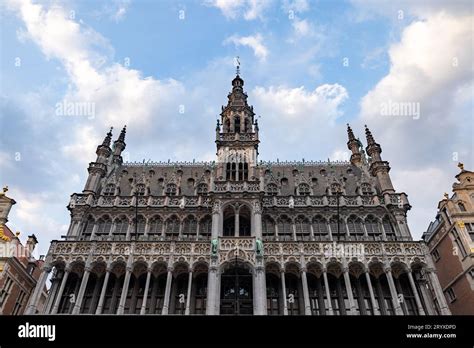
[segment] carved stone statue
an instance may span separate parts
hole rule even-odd
[[[218,245],[218,240],[216,239],[212,239],[211,242],[211,253],[214,257],[215,256],[217,255]]]

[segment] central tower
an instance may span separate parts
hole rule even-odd
[[[228,102],[226,106],[222,106],[221,119],[217,121],[216,133],[217,157],[217,180],[222,181],[252,181],[256,179],[256,169],[258,157],[258,125],[253,110],[253,106],[249,106],[247,102],[248,95],[243,90],[244,81],[237,72],[237,76],[232,80],[232,92],[228,94]]]

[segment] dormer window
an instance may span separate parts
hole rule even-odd
[[[139,196],[144,196],[145,194],[146,189],[144,184],[138,184],[136,187],[136,194]]]
[[[310,195],[310,188],[308,184],[303,183],[298,185],[298,194],[302,196]]]
[[[198,185],[197,190],[197,194],[200,195],[207,195],[208,191],[208,187],[207,184],[203,183],[202,183]]]
[[[365,196],[372,195],[373,193],[371,185],[367,183],[363,183],[361,186],[361,194]]]
[[[466,210],[465,205],[461,202],[459,202],[458,205],[460,211],[462,212],[466,212]]]
[[[113,184],[108,184],[105,188],[104,192],[103,193],[104,196],[113,196],[115,193],[115,185]]]
[[[331,183],[330,190],[332,195],[334,195],[341,194],[342,193],[341,186],[341,185],[337,183],[333,183],[332,185]]]
[[[177,186],[174,184],[168,184],[166,187],[166,194],[170,196],[174,196],[177,195]]]
[[[272,183],[271,183],[267,185],[266,190],[267,194],[270,195],[277,195],[278,193],[278,188],[276,184]]]

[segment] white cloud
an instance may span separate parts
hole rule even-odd
[[[341,114],[338,108],[348,97],[346,89],[342,86],[338,84],[329,85],[328,83],[317,87],[314,91],[309,91],[303,87],[293,88],[287,88],[283,86],[275,87],[272,86],[267,89],[260,87],[256,87],[252,93],[255,103],[258,103],[267,115],[279,115],[283,118],[289,120],[305,119],[309,117],[317,117],[332,122]]]
[[[474,131],[472,120],[473,59],[472,42],[472,25],[474,17],[468,14],[457,14],[455,10],[448,12],[444,11],[436,12],[432,9],[424,14],[425,19],[421,20],[416,19],[402,30],[400,41],[392,44],[389,49],[390,71],[361,99],[361,123],[367,123],[384,150],[383,159],[390,161],[396,190],[408,192],[413,209],[409,215],[414,236],[419,237],[435,214],[437,203],[443,192],[450,190],[455,173],[449,175],[445,174],[455,168],[456,156],[469,167],[474,165],[472,135]],[[419,119],[416,115],[400,116],[382,116],[382,107],[390,103],[416,103],[420,108]]]
[[[224,42],[225,44],[232,43],[236,46],[246,46],[252,49],[255,55],[261,62],[265,61],[269,53],[268,49],[263,43],[263,38],[261,34],[257,34],[252,36],[242,36],[234,35],[228,38]]]
[[[40,5],[29,2],[21,2],[11,1],[26,25],[28,36],[38,45],[47,57],[59,59],[66,69],[71,83],[71,87],[65,97],[68,102],[91,103],[95,105],[96,116],[104,126],[112,125],[133,124],[144,126],[150,122],[152,116],[156,117],[158,108],[170,105],[177,95],[181,95],[185,88],[178,82],[172,79],[160,81],[149,77],[143,77],[139,71],[125,67],[117,63],[107,63],[107,55],[99,53],[105,49],[106,53],[112,50],[107,41],[98,33],[68,18],[67,13],[60,7],[53,7],[46,9]],[[172,106],[173,110],[177,108],[176,104]]]
[[[292,21],[292,25],[294,29],[295,34],[298,36],[310,36],[314,35],[314,29],[311,23],[306,19],[300,19],[296,18]]]
[[[308,11],[310,6],[308,0],[292,0],[294,1],[288,0],[284,0],[282,4],[282,7],[285,12],[293,11],[296,13],[300,13]]]
[[[264,19],[264,11],[268,8],[271,3],[271,0],[208,0],[204,2],[205,5],[218,8],[226,18],[231,19],[236,19],[242,17],[246,20]]]

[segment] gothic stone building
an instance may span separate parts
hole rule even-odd
[[[348,147],[352,154],[350,162],[258,162],[259,128],[252,106],[248,106],[243,79],[237,74],[215,130],[217,150],[216,161],[208,163],[123,163],[121,154],[125,147],[125,127],[111,148],[111,131],[97,149],[97,159],[88,167],[89,175],[83,192],[73,194],[70,201],[71,223],[65,239],[52,241],[47,257],[41,282],[45,283],[49,272],[53,271],[49,302],[43,313],[102,314],[180,314],[357,315],[450,314],[431,260],[424,244],[413,241],[405,218],[410,206],[405,193],[397,193],[391,184],[389,163],[381,159],[381,148],[367,128],[367,152],[348,126]],[[31,303],[30,313],[35,312],[35,303]]]

